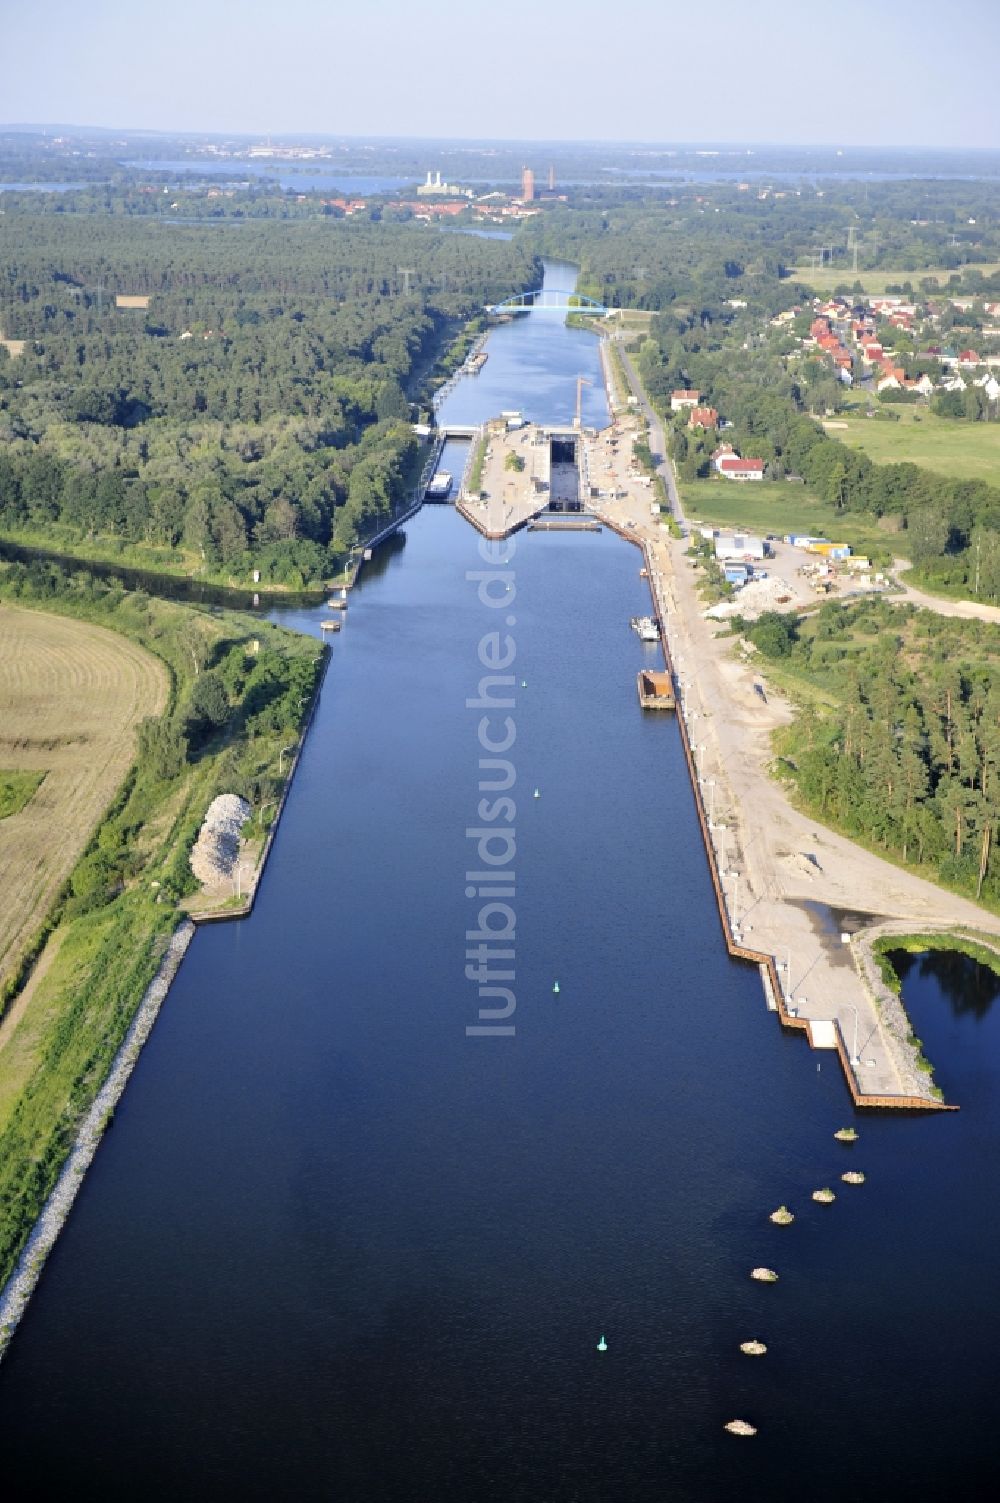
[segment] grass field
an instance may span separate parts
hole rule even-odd
[[[900,413],[900,422],[880,421],[844,413],[839,420],[846,421],[846,427],[831,430],[834,437],[865,452],[876,463],[911,462],[950,478],[983,480],[1000,485],[1000,423],[967,422],[939,417],[927,410],[902,405],[895,409]]]
[[[23,947],[41,925],[58,890],[124,778],[133,757],[133,730],[140,718],[159,713],[166,701],[169,683],[163,665],[138,646],[100,627],[3,604],[0,608],[0,779],[4,785],[12,772],[42,782],[20,809],[0,821],[0,986],[10,973]]]
[[[0,820],[17,813],[27,805],[45,776],[44,772],[18,772],[0,771]]]
[[[828,536],[832,541],[849,543],[857,553],[898,549],[901,538],[880,529],[873,517],[849,513],[841,514],[831,505],[813,496],[805,486],[783,482],[757,482],[738,484],[722,478],[682,483],[681,492],[685,512],[691,518],[725,528],[744,528],[762,535],[772,534],[780,537],[795,532]]]
[[[804,265],[791,270],[790,277],[803,282],[819,293],[831,293],[837,287],[843,285],[852,287],[856,281],[861,283],[868,295],[882,295],[888,286],[897,286],[907,281],[917,290],[921,279],[935,276],[943,287],[954,272],[953,268],[931,267],[916,271],[883,269],[854,272],[842,266],[813,269]],[[1000,269],[1000,263],[978,263],[959,270],[976,270],[988,275]]]

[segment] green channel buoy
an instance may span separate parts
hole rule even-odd
[[[607,1343],[603,1334],[602,1334],[596,1348],[600,1352],[605,1352],[609,1349]]]
[[[553,993],[558,994],[560,991],[560,986],[558,980],[556,980],[553,985]]]

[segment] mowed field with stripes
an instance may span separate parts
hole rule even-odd
[[[137,722],[164,709],[169,682],[163,663],[121,635],[84,622],[0,603],[0,773],[42,773],[42,781],[23,809],[0,820],[0,988],[7,980],[124,778],[134,756]]]

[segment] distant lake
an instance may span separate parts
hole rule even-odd
[[[300,191],[339,191],[346,194],[362,196],[394,192],[402,188],[415,186],[417,178],[381,176],[356,176],[348,172],[312,171],[297,170],[281,162],[238,159],[222,160],[193,158],[180,160],[133,160],[120,163],[125,167],[136,170],[199,177],[227,176],[237,180],[268,179],[277,181],[283,189],[294,189]]]
[[[481,238],[502,241],[511,241],[514,237],[512,232],[499,229],[490,229],[468,226],[442,225],[441,230],[445,233],[458,233],[471,235]]]
[[[0,192],[18,191],[61,192],[84,188],[90,186],[99,186],[94,181],[81,181],[74,182],[0,182]]]
[[[890,171],[869,169],[861,165],[832,169],[819,168],[779,169],[680,165],[676,168],[655,170],[641,169],[603,168],[601,181],[607,185],[616,178],[627,179],[629,185],[660,184],[667,186],[674,184],[753,182],[758,183],[812,184],[818,182],[844,183],[855,181],[885,182],[908,181],[941,181],[992,182],[996,180],[997,173],[969,173],[929,172],[915,167],[909,171]]]

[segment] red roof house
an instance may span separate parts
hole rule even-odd
[[[759,459],[744,459],[733,456],[724,456],[717,461],[717,469],[724,477],[739,481],[763,481],[765,462]]]
[[[691,409],[688,426],[692,428],[713,428],[718,426],[718,412],[715,408],[706,406],[698,406]]]

